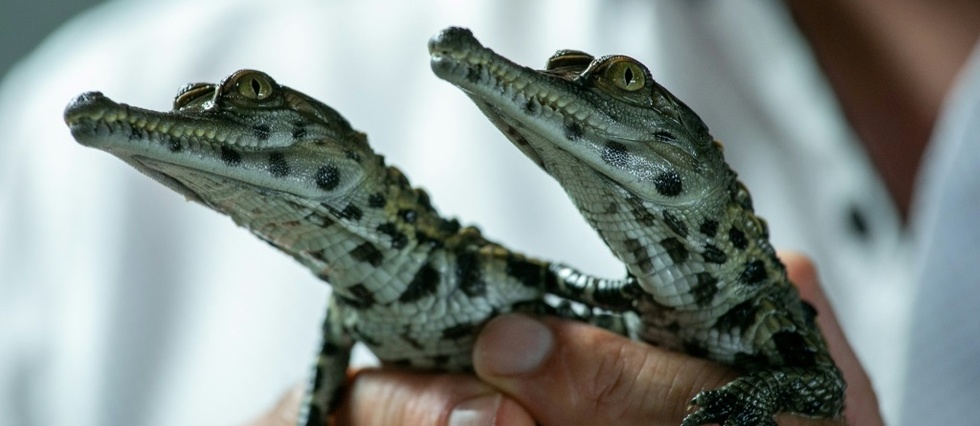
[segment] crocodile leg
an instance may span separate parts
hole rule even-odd
[[[354,341],[343,329],[336,306],[335,300],[332,296],[328,304],[328,310],[323,323],[320,350],[317,356],[297,422],[298,426],[320,426],[329,424],[328,416],[339,402]]]
[[[550,293],[563,298],[613,312],[623,312],[635,309],[636,300],[644,293],[633,276],[618,280],[596,277],[582,272],[570,266],[558,263],[552,263],[549,268],[556,278],[554,282],[549,282],[548,289]]]

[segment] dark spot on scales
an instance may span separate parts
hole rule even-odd
[[[760,260],[754,260],[745,264],[743,271],[739,276],[739,281],[745,284],[750,285],[758,284],[765,280],[768,276],[764,262]]]
[[[384,256],[376,246],[369,242],[364,242],[350,251],[351,258],[361,262],[365,262],[375,267],[380,266],[384,260]]]
[[[374,296],[375,295],[362,284],[357,284],[347,289],[347,291],[354,297],[345,297],[340,294],[340,292],[337,292],[337,296],[340,301],[356,309],[368,309],[376,303]]]
[[[673,197],[678,195],[683,192],[683,185],[680,175],[675,171],[671,170],[666,172],[661,173],[654,178],[654,185],[658,193],[664,196]]]
[[[663,211],[664,222],[668,228],[681,238],[686,238],[688,234],[688,230],[686,224],[675,215],[668,211]]]
[[[304,125],[300,124],[296,124],[298,125],[292,130],[292,136],[294,140],[296,139],[300,139],[304,138],[307,134],[307,131]]]
[[[356,297],[363,300],[368,300],[374,303],[374,293],[369,290],[364,284],[356,284],[348,289],[349,292]]]
[[[457,219],[454,218],[449,220],[443,219],[437,224],[438,229],[444,233],[449,234],[456,234],[461,229],[461,225]]]
[[[755,315],[757,308],[755,300],[748,300],[733,307],[727,312],[719,317],[714,328],[723,331],[731,331],[737,329],[741,329],[747,325],[753,324]]]
[[[648,256],[647,256],[637,260],[637,265],[640,269],[642,273],[647,274],[653,271],[653,266],[652,259]]]
[[[649,227],[655,226],[657,223],[656,219],[644,205],[641,200],[633,196],[630,196],[625,199],[630,206],[631,212],[639,224]]]
[[[647,274],[653,271],[653,265],[651,257],[649,253],[642,245],[639,240],[632,238],[628,238],[623,242],[627,251],[633,254],[633,263],[637,264],[643,274]]]
[[[268,161],[269,171],[272,176],[278,178],[284,178],[290,174],[290,168],[284,154],[281,152],[274,152],[269,154]]]
[[[542,266],[519,258],[511,257],[507,259],[505,270],[506,274],[516,279],[525,286],[533,288],[545,285],[544,284],[545,271]]]
[[[306,222],[314,224],[324,228],[332,225],[335,223],[333,219],[327,216],[314,211],[312,211],[303,218]]]
[[[466,69],[466,74],[465,78],[472,83],[479,83],[481,76],[482,66],[478,65],[477,63]]]
[[[814,348],[809,346],[802,335],[795,331],[781,331],[773,334],[772,339],[785,365],[797,367],[812,367],[816,362]]]
[[[706,262],[711,263],[720,264],[724,264],[727,260],[727,255],[721,250],[717,246],[710,244],[706,244],[702,253],[702,256]]]
[[[729,239],[733,245],[736,249],[743,250],[747,248],[748,242],[743,232],[739,229],[733,226],[729,231]]]
[[[431,203],[429,196],[425,191],[421,190],[417,190],[417,202],[422,209],[430,212],[434,212],[434,209]]]
[[[480,267],[480,259],[477,253],[471,250],[466,250],[456,254],[456,267],[455,274],[459,287],[463,293],[470,297],[477,297],[486,294],[486,284],[483,280],[482,271]]]
[[[391,242],[392,248],[399,249],[404,248],[408,242],[407,236],[398,230],[395,224],[388,222],[380,225],[376,228],[378,232],[387,235],[391,238]]]
[[[384,195],[380,193],[376,193],[369,196],[368,201],[368,206],[372,208],[383,208],[386,204],[386,200]]]
[[[476,325],[469,323],[461,323],[449,327],[443,330],[442,335],[443,339],[452,340],[456,340],[474,335],[476,330]]]
[[[328,263],[328,261],[324,250],[318,250],[314,251],[309,251],[308,254],[311,257],[325,263]]]
[[[316,185],[321,189],[328,191],[335,189],[340,184],[340,174],[338,169],[332,165],[319,167],[314,176]]]
[[[352,150],[346,150],[345,152],[345,156],[346,158],[359,163],[361,159],[360,155],[356,152]]]
[[[629,153],[625,145],[617,141],[609,140],[604,145],[601,150],[600,156],[602,160],[611,165],[618,168],[628,168]]]
[[[719,224],[717,221],[708,219],[700,225],[699,230],[702,234],[708,237],[712,237],[716,235],[718,230]]]
[[[350,204],[341,211],[339,212],[338,216],[342,218],[356,221],[361,219],[363,215],[363,211],[358,207],[352,204]]]
[[[689,256],[689,252],[682,242],[672,236],[663,240],[659,243],[665,250],[675,265],[685,262]]]
[[[175,153],[179,152],[183,150],[183,145],[181,145],[179,141],[175,139],[170,139],[169,143],[168,144],[168,150],[173,153]]]
[[[646,251],[643,247],[639,240],[634,238],[627,238],[624,242],[625,248],[634,255],[634,259],[638,259],[648,255]]]
[[[695,303],[699,306],[706,306],[711,302],[718,291],[717,278],[706,272],[701,272],[694,277],[697,281],[691,289],[691,293],[695,299]]]
[[[261,141],[265,141],[265,140],[269,139],[271,132],[271,127],[267,124],[259,124],[252,127],[255,137]]]
[[[137,127],[133,126],[130,128],[130,132],[129,139],[132,141],[139,140],[143,140],[147,138],[147,134],[144,128]],[[171,144],[173,143],[174,139],[171,137]]]
[[[220,157],[222,162],[229,166],[237,166],[241,163],[242,159],[241,154],[227,147],[223,146],[220,149]]]
[[[418,270],[412,280],[398,299],[400,303],[411,303],[419,300],[425,297],[435,294],[438,289],[440,278],[440,274],[432,265],[427,263]]]
[[[541,105],[533,99],[529,99],[525,104],[523,108],[524,113],[531,116],[535,116],[539,114],[541,110]]]
[[[577,122],[573,121],[569,121],[565,123],[565,127],[564,135],[567,140],[574,141],[580,139],[583,135],[583,130],[581,126]]]

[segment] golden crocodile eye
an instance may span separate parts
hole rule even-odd
[[[251,72],[240,76],[236,83],[238,93],[247,99],[251,99],[261,101],[266,99],[272,95],[274,89],[271,81],[266,75],[255,72]]]
[[[645,87],[646,79],[646,75],[644,71],[638,64],[625,60],[621,60],[613,63],[605,70],[605,77],[610,80],[619,88],[628,91],[636,91]]]

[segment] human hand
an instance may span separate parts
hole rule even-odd
[[[508,425],[560,424],[677,425],[687,413],[689,400],[700,390],[716,388],[737,377],[737,372],[719,364],[635,342],[586,324],[552,318],[532,318],[522,315],[505,315],[491,321],[481,333],[474,351],[475,368],[480,380],[470,375],[430,374],[382,369],[369,369],[358,372],[351,380],[342,406],[336,412],[338,424],[367,425],[467,424]],[[846,418],[853,425],[883,425],[869,380],[847,343],[819,286],[813,266],[803,256],[783,253],[782,258],[803,299],[814,305],[819,313],[817,321],[828,341],[831,353],[848,382]],[[783,415],[778,418],[780,425],[822,425],[845,424],[844,420],[816,420]],[[287,416],[272,414],[252,426],[292,424]],[[293,392],[294,397],[281,403],[278,412],[296,411],[300,392]]]

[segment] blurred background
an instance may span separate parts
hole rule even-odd
[[[5,75],[9,69],[16,61],[29,52],[51,32],[68,19],[78,13],[87,9],[91,6],[102,2],[95,0],[49,0],[39,1],[17,0],[5,0],[0,5],[0,40],[4,40],[0,45],[0,76]]]
[[[461,92],[431,75],[426,40],[447,25],[468,26],[483,43],[519,63],[539,68],[556,49],[573,48],[601,55],[622,52],[648,65],[656,79],[697,111],[726,148],[726,157],[752,192],[757,211],[768,220],[776,248],[802,251],[814,259],[837,315],[876,387],[886,419],[893,424],[954,424],[929,416],[938,403],[969,411],[977,394],[939,385],[980,381],[976,371],[957,367],[930,385],[921,385],[906,366],[954,366],[948,351],[919,358],[909,348],[943,348],[914,340],[941,332],[914,329],[920,317],[945,319],[941,329],[962,332],[955,342],[980,342],[949,302],[936,303],[938,315],[923,310],[922,294],[951,294],[968,307],[979,293],[930,290],[941,282],[977,283],[977,226],[954,226],[969,219],[938,216],[937,212],[976,213],[980,194],[954,195],[935,189],[910,213],[899,210],[842,108],[814,50],[800,32],[788,1],[593,0],[485,1],[424,0],[415,2],[282,0],[46,1],[3,0],[0,4],[0,300],[0,426],[240,424],[264,410],[308,373],[328,287],[302,268],[219,215],[183,199],[110,155],[75,144],[60,117],[67,102],[82,92],[98,89],[116,101],[167,111],[178,88],[189,82],[216,82],[239,68],[254,68],[337,109],[368,136],[373,147],[428,192],[440,212],[480,226],[488,237],[532,256],[569,263],[601,276],[621,277],[623,270],[553,181],[512,147]],[[930,159],[925,188],[936,189],[950,181],[973,189],[977,173],[946,164],[974,158],[954,144],[980,133],[957,125],[980,122],[970,103],[978,92],[976,64],[971,79],[938,92],[946,126],[935,139],[955,143]],[[925,3],[923,9],[886,7],[886,11],[909,13],[912,40],[927,40],[925,53],[963,51],[956,66],[966,67],[980,19],[966,19],[965,37],[956,45],[924,37],[931,23],[974,15]],[[828,19],[835,46],[858,46],[844,20]],[[878,86],[871,97],[885,100],[894,86]],[[860,56],[846,70],[862,70],[871,62]],[[873,27],[863,34],[874,40],[888,27]],[[875,122],[890,126],[904,123],[884,116]],[[960,345],[965,360],[978,345]],[[943,237],[931,231],[936,225],[949,224]]]

